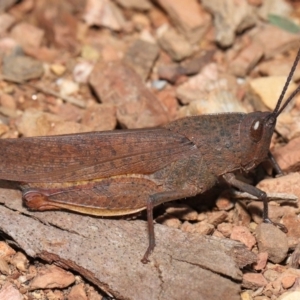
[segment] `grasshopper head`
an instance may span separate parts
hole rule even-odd
[[[272,135],[275,127],[277,118],[300,90],[300,85],[294,91],[287,99],[281,107],[281,105],[285,94],[300,58],[300,47],[298,53],[292,67],[277,103],[277,104],[273,112],[256,112],[248,114],[241,123],[240,131],[241,153],[241,167],[246,171],[250,170],[267,158]]]
[[[254,112],[246,115],[245,119],[242,122],[240,128],[240,134],[241,156],[242,168],[246,171],[248,171],[255,167],[267,158],[268,153],[272,136],[276,123],[276,115],[271,112]]]

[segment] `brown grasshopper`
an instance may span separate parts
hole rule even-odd
[[[0,140],[0,179],[20,182],[24,201],[27,207],[33,210],[65,209],[91,215],[104,216],[114,216],[131,214],[146,209],[148,221],[149,244],[142,260],[145,264],[155,245],[153,218],[153,207],[172,200],[193,196],[209,189],[221,178],[234,187],[255,196],[263,202],[263,222],[272,223],[268,216],[268,206],[266,193],[235,178],[234,172],[238,170],[249,171],[269,158],[278,174],[283,173],[269,151],[270,142],[275,126],[277,118],[300,89],[299,86],[280,108],[285,93],[300,58],[300,49],[277,104],[273,112],[231,113],[186,117],[172,122],[162,128],[97,132],[52,136]],[[283,225],[278,224],[281,228],[286,229]]]

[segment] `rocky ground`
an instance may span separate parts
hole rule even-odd
[[[181,117],[214,113],[265,111],[274,109],[300,45],[300,5],[298,1],[270,0],[241,0],[235,1],[209,0],[63,0],[20,0],[1,0],[0,6],[0,139],[77,133],[162,126]],[[69,300],[104,299],[193,299],[293,300],[300,299],[300,228],[298,203],[300,196],[300,98],[297,94],[278,119],[270,148],[285,175],[274,177],[269,163],[248,174],[237,174],[240,178],[268,193],[270,219],[286,226],[287,233],[272,225],[262,223],[262,204],[253,197],[221,185],[198,197],[163,204],[155,210],[157,245],[148,265],[143,265],[140,260],[147,246],[146,215],[142,213],[129,220],[125,218],[111,219],[90,217],[68,212],[32,212],[22,205],[22,196],[16,185],[3,181],[0,185],[0,299],[65,299]],[[287,91],[287,97],[295,90],[300,80],[300,67],[296,67],[295,73]],[[43,153],[35,152],[37,161]]]

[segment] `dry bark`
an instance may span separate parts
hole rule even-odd
[[[102,219],[65,212],[30,212],[22,205],[20,192],[16,190],[0,188],[0,202],[5,205],[0,205],[0,229],[5,233],[22,249],[31,257],[38,257],[68,269],[76,271],[108,293],[119,299],[192,299],[239,299],[240,285],[242,274],[239,268],[256,260],[256,256],[240,243],[234,241],[186,233],[157,224],[155,228],[157,239],[157,245],[154,252],[150,258],[151,262],[145,266],[140,261],[148,243],[146,226],[145,222],[137,220],[133,221]]]

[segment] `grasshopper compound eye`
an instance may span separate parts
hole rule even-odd
[[[255,142],[259,142],[261,139],[263,135],[263,133],[264,121],[262,119],[258,118],[259,119],[256,119],[252,122],[250,130],[250,135],[251,139]]]

